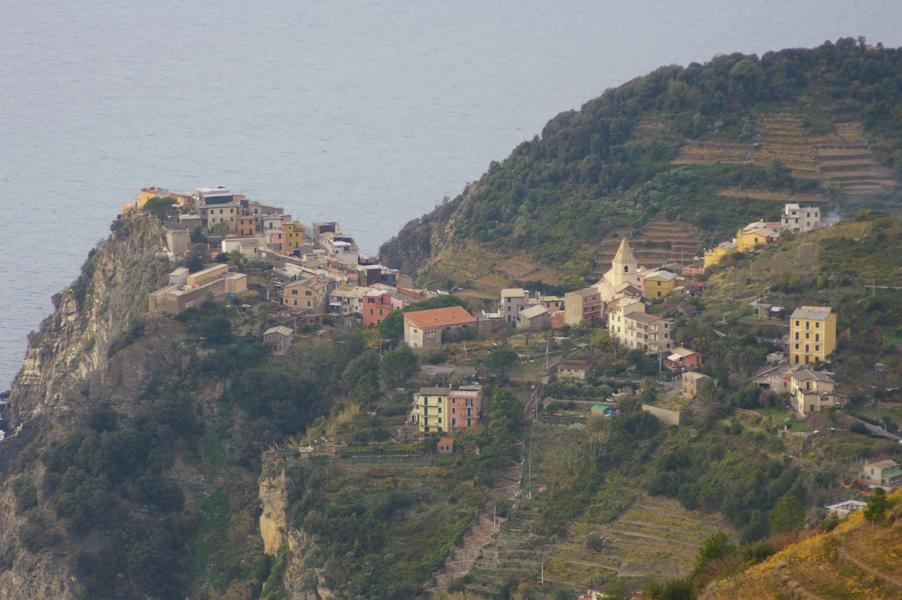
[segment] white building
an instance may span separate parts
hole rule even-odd
[[[501,290],[500,297],[499,311],[503,316],[507,323],[516,323],[518,319],[520,312],[527,304],[528,294],[527,290],[520,288],[506,288]]]
[[[806,206],[801,208],[799,204],[791,203],[784,205],[782,217],[782,224],[785,231],[789,231],[793,233],[807,232],[820,227],[820,207],[816,206]]]
[[[637,349],[648,355],[657,354],[670,351],[673,347],[673,342],[671,337],[672,325],[671,320],[644,312],[645,306],[641,301],[625,297],[614,301],[609,305],[608,320],[608,327],[611,338],[629,349]]]
[[[641,285],[638,277],[639,267],[626,238],[624,236],[612,261],[612,266],[593,287],[597,289],[601,297],[602,302],[608,302],[614,299],[630,286],[641,289]]]

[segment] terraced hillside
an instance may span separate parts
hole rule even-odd
[[[731,236],[742,225],[757,218],[776,219],[782,202],[821,202],[827,214],[851,214],[864,207],[894,211],[902,208],[902,118],[897,108],[902,87],[902,52],[846,38],[812,49],[790,49],[758,56],[730,55],[686,67],[665,67],[630,82],[549,121],[538,136],[519,145],[503,163],[492,163],[486,173],[457,197],[407,225],[379,250],[383,261],[428,281],[446,281],[478,297],[490,297],[494,289],[515,283],[519,277],[496,266],[508,257],[532,265],[531,280],[542,278],[544,269],[569,286],[582,285],[602,268],[616,238],[623,232],[652,237],[648,244],[636,244],[641,260],[650,264],[672,258],[667,248],[655,246],[658,223],[692,223],[705,244]],[[478,264],[484,256],[491,256],[492,270],[460,268],[462,263]]]
[[[766,167],[777,161],[786,166],[794,178],[805,180],[816,180],[826,189],[833,186],[847,196],[864,197],[889,193],[899,186],[891,170],[879,162],[871,147],[871,142],[862,125],[857,122],[839,122],[831,133],[811,136],[805,129],[801,115],[788,112],[761,116],[753,142],[739,143],[705,141],[691,142],[682,146],[672,164],[679,165],[750,165]],[[741,195],[734,189],[723,196],[734,198],[755,196]],[[761,200],[763,190],[755,194]]]
[[[553,545],[545,571],[545,581],[563,584],[575,590],[586,587],[599,578],[616,576],[627,580],[670,579],[683,577],[691,570],[696,552],[706,538],[717,531],[725,528],[718,518],[684,509],[676,500],[646,496],[624,487],[619,494],[621,498],[635,497],[629,509],[610,523],[597,521],[591,509],[571,526],[567,542]],[[587,548],[587,540],[594,534],[604,540],[604,547],[599,553]],[[610,501],[611,494],[605,494],[600,500]]]
[[[690,262],[694,257],[701,254],[703,234],[697,227],[685,222],[670,222],[663,218],[657,218],[642,227],[638,236],[630,237],[630,244],[634,254],[641,265],[651,268],[670,263]],[[596,260],[596,275],[600,276],[610,267],[610,263],[620,243],[620,235],[629,235],[627,230],[602,241]]]
[[[590,582],[601,577],[622,577],[634,589],[641,588],[645,581],[685,576],[691,570],[694,557],[703,540],[716,531],[728,529],[719,517],[683,509],[676,500],[645,495],[630,479],[614,476],[589,490],[570,494],[562,486],[580,453],[578,449],[585,436],[584,416],[566,414],[541,416],[532,425],[522,477],[522,490],[516,498],[510,517],[499,521],[497,533],[493,533],[490,520],[484,521],[480,549],[469,555],[455,552],[452,564],[458,568],[453,578],[442,578],[440,589],[458,579],[468,592],[487,598],[499,598],[514,590],[528,591],[528,598],[551,598],[554,590],[583,591]],[[601,551],[589,549],[586,541],[593,535],[604,541]]]
[[[760,600],[786,598],[872,599],[877,600],[902,597],[902,573],[898,570],[902,557],[902,492],[895,494],[897,504],[885,522],[873,525],[864,520],[862,513],[856,513],[832,532],[811,537],[788,547],[764,562],[736,576],[716,582],[708,587],[700,597],[704,600]]]

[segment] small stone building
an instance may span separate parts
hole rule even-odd
[[[265,346],[271,350],[274,355],[284,355],[289,351],[293,343],[294,330],[286,326],[275,326],[266,330],[263,335],[263,341]]]

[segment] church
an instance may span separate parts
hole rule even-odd
[[[626,237],[623,237],[612,262],[612,266],[593,287],[599,292],[602,302],[607,303],[616,298],[626,295],[638,298],[642,295],[639,277],[639,268]]]

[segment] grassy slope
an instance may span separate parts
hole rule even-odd
[[[714,583],[706,589],[702,596],[706,600],[735,599],[764,599],[792,597],[791,592],[809,592],[824,598],[855,598],[878,599],[894,597],[902,593],[902,580],[899,576],[899,567],[902,562],[902,491],[893,494],[897,504],[884,524],[873,525],[864,520],[861,513],[854,514],[845,522],[831,532],[814,536],[791,545],[760,564],[752,567],[736,576]]]

